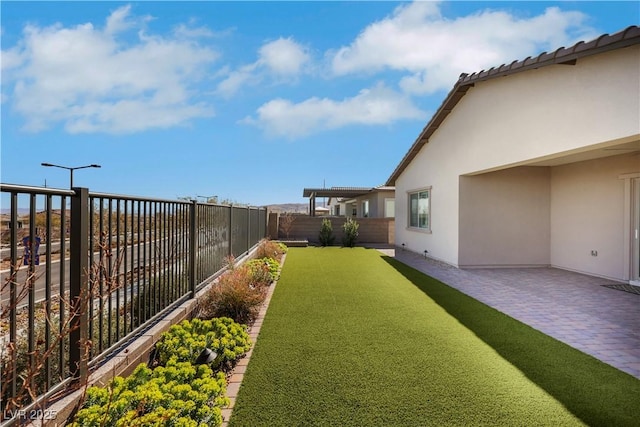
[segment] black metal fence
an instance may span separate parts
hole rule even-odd
[[[195,297],[196,292],[223,270],[228,259],[246,254],[266,236],[266,210],[257,208],[203,204],[193,201],[173,201],[89,192],[85,187],[66,190],[0,184],[3,200],[2,220],[0,225],[2,249],[0,351],[3,420],[9,420],[34,401],[35,396],[50,397],[73,381],[85,380],[90,369],[185,300]]]

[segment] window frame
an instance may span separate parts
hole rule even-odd
[[[432,233],[432,212],[431,208],[432,190],[432,186],[429,186],[407,191],[408,208],[407,213],[407,229],[420,232],[428,233]],[[414,216],[412,210],[412,197],[417,195],[418,205],[419,207],[420,194],[426,193],[427,197],[426,226],[421,228],[420,223],[420,215],[418,211],[415,217],[417,221],[417,225],[412,225],[412,220]]]

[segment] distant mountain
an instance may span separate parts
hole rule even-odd
[[[267,205],[266,207],[270,212],[285,213],[308,213],[308,205],[304,203],[288,203],[286,204],[279,204]]]

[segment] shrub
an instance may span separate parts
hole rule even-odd
[[[151,371],[145,364],[140,364],[128,378],[116,377],[107,388],[95,387],[88,388],[84,405],[77,414],[72,426],[146,426],[153,425],[176,426],[217,426],[222,424],[221,408],[229,405],[230,401],[225,395],[226,389],[225,375],[221,372],[214,375],[210,367],[206,365],[195,366],[188,362],[179,362],[175,357],[168,360],[166,367],[158,367]]]
[[[256,253],[256,258],[272,258],[278,260],[282,259],[282,255],[286,253],[287,247],[283,244],[274,242],[270,240],[263,240],[258,247]]]
[[[200,303],[200,312],[199,317],[205,318],[222,317],[228,317],[239,323],[248,324],[254,320],[258,313],[259,308],[266,296],[266,288],[263,286],[250,286],[250,279],[246,268],[236,268],[220,277],[219,281],[205,294]]]
[[[257,262],[253,262],[249,265],[248,263],[244,268],[248,277],[248,285],[250,288],[267,287],[274,281],[268,267],[265,263]]]
[[[46,312],[46,303],[36,303],[34,313],[34,339],[36,346],[33,353],[34,359],[32,363],[29,350],[28,319],[28,307],[18,309],[17,318],[17,331],[16,342],[10,345],[7,332],[6,342],[0,346],[0,400],[8,405],[17,404],[17,409],[31,402],[35,396],[39,396],[62,381],[70,373],[67,364],[60,366],[60,360],[57,356],[62,345],[64,354],[69,355],[69,336],[72,327],[65,325],[60,331],[60,304],[68,304],[60,301],[59,297],[53,297],[51,303],[51,311],[48,319]],[[125,320],[130,324],[131,318],[128,312],[121,312],[119,316],[115,308],[110,313],[106,308],[100,320],[100,313],[95,313],[92,320],[94,325],[91,338],[92,348],[83,348],[83,352],[91,351],[95,354],[99,353],[101,348],[108,348],[108,329],[115,332],[117,324],[122,328]],[[9,384],[15,368],[18,380],[16,394],[10,403]],[[50,329],[50,341],[47,347],[45,338],[47,325]],[[46,374],[47,362],[51,372],[50,383],[48,387]],[[100,340],[100,334],[99,325],[101,321],[103,325],[102,344]],[[70,314],[70,310],[65,310],[65,315],[68,320]],[[23,379],[31,380],[23,383]],[[7,406],[1,409],[11,408]]]
[[[210,365],[212,369],[216,370],[220,369],[224,370],[233,367],[236,360],[250,349],[251,342],[245,326],[235,322],[230,318],[215,318],[210,320],[194,319],[190,321],[186,320],[172,327],[162,335],[156,346],[158,362],[164,366],[171,358],[175,358],[179,362],[190,362],[194,363],[200,353],[207,347],[219,354]]]
[[[319,240],[322,246],[329,246],[333,244],[335,237],[333,234],[331,221],[325,217],[322,221],[321,227],[319,235]]]
[[[231,271],[235,270],[236,266],[236,260],[234,256],[233,255],[229,255],[224,258],[223,263],[223,268],[225,268],[229,271]]]
[[[249,270],[249,274],[253,277],[260,275],[266,270],[269,281],[265,284],[269,284],[276,280],[277,280],[279,271],[280,265],[276,259],[269,257],[259,259],[255,259],[248,261],[246,265]]]
[[[343,238],[343,246],[348,247],[354,247],[358,236],[359,235],[358,231],[359,225],[356,221],[349,217],[345,222],[343,226],[344,233]]]

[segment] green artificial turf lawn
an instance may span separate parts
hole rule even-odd
[[[581,425],[639,425],[640,381],[563,344],[433,279],[371,249],[330,247],[290,249],[238,396],[230,422],[231,426],[436,426],[451,425],[470,426]]]

